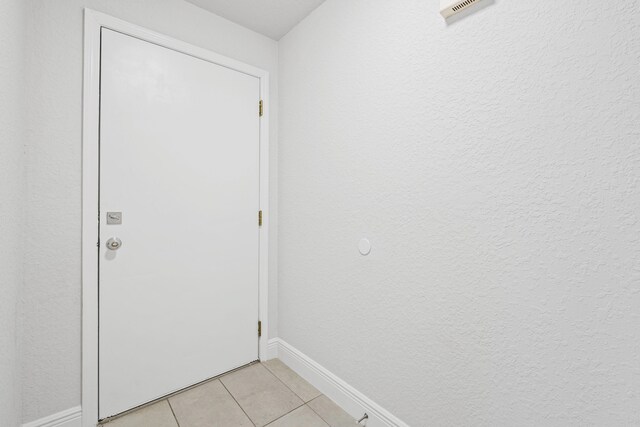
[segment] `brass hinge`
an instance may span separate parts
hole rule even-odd
[[[263,102],[261,99],[259,102],[259,116],[262,117],[263,115],[264,110],[263,106]]]
[[[258,213],[258,225],[261,226],[262,226],[263,222],[263,214],[261,209]]]
[[[258,336],[261,337],[262,333],[262,325],[261,321],[258,321]]]

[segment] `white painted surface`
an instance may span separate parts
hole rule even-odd
[[[272,360],[270,359],[278,358],[279,350],[279,338],[273,338],[268,341],[267,356],[267,360]]]
[[[77,406],[34,421],[23,424],[22,427],[81,427],[82,423],[82,411],[80,406]]]
[[[204,9],[244,26],[273,39],[277,41],[325,0],[236,0],[232,1],[224,0],[186,0]]]
[[[369,240],[365,238],[363,238],[359,241],[358,245],[358,249],[360,253],[360,254],[365,256],[369,254],[371,251],[372,246]]]
[[[30,100],[28,114],[30,125],[27,146],[29,192],[26,265],[24,291],[24,365],[29,367],[22,375],[24,386],[23,422],[27,422],[80,404],[81,364],[80,340],[81,304],[80,246],[81,230],[81,157],[82,65],[82,8],[86,6],[100,10],[171,36],[270,71],[273,84],[271,102],[267,107],[272,122],[277,121],[277,86],[277,44],[271,40],[211,14],[203,14],[201,9],[182,1],[170,0],[146,0],[133,2],[126,0],[66,0],[54,2],[34,0],[30,3],[28,25],[30,32],[27,49],[29,56],[27,73],[28,87],[23,97]],[[276,232],[277,191],[271,188],[272,207],[267,217],[271,233]],[[269,298],[270,318],[269,333],[276,335],[276,294],[272,293]],[[274,186],[277,181],[277,145],[272,143],[270,180]],[[273,266],[270,278],[274,290],[277,283],[276,270]],[[271,253],[277,252],[277,241],[269,239]],[[277,136],[275,126],[271,126],[270,137],[276,142]]]
[[[259,205],[260,78],[103,28],[100,104],[100,246],[99,250],[100,352],[99,360],[100,418],[111,416],[244,365],[258,359],[258,318]],[[108,212],[121,211],[122,224],[108,224]],[[108,239],[116,237],[124,243],[116,251],[108,248]]]
[[[106,14],[87,9],[85,13],[84,46],[85,56],[83,94],[83,144],[82,253],[82,296],[83,302],[82,321],[82,421],[84,426],[92,427],[98,418],[98,346],[97,342],[98,318],[98,297],[97,293],[98,259],[96,255],[95,239],[98,234],[97,213],[98,164],[99,82],[101,29],[106,28],[161,46],[256,77],[260,80],[260,98],[269,106],[269,74],[264,70],[128,22]],[[262,332],[259,350],[261,361],[267,358],[267,344],[269,337],[269,300],[268,290],[269,234],[269,158],[270,154],[269,133],[270,108],[265,108],[260,119],[260,205],[263,210],[263,223],[260,228],[259,315],[262,322]]]
[[[447,26],[433,2],[413,1],[328,0],[279,42],[281,79],[279,336],[412,426],[445,425],[636,425],[640,423],[640,107],[640,3],[628,2],[604,9],[601,2],[498,1]],[[364,258],[353,247],[363,235],[375,242],[375,250]]]
[[[369,416],[366,425],[368,427],[408,427],[408,425],[377,403],[314,360],[282,339],[277,338],[270,341],[270,347],[274,347],[273,354],[303,378],[332,400],[348,413],[355,419],[360,419],[365,413]]]
[[[25,167],[24,150],[26,125],[24,111],[25,104],[23,100],[24,87],[25,3],[21,0],[1,0],[0,5],[0,234],[4,242],[0,245],[0,425],[13,427],[19,424],[21,409],[20,396],[21,384],[20,379],[19,304],[24,275],[23,271],[25,192]]]

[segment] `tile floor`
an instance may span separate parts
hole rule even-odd
[[[104,423],[104,427],[304,427],[351,427],[359,425],[347,413],[294,372],[277,358],[263,363],[257,363],[233,372],[123,416]]]

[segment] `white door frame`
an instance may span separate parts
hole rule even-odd
[[[193,56],[258,78],[260,82],[260,94],[265,106],[269,107],[269,76],[268,72],[173,38],[157,33],[108,15],[85,8],[84,51],[83,123],[82,211],[82,427],[95,427],[98,421],[98,244],[99,131],[100,32],[103,27]],[[260,208],[263,212],[263,225],[259,230],[259,319],[262,323],[262,334],[259,340],[259,360],[267,360],[268,329],[268,236],[269,212],[268,208],[269,172],[269,108],[265,108],[260,121]]]

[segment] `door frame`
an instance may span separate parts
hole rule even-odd
[[[98,336],[99,330],[98,303],[98,254],[99,152],[99,143],[100,35],[103,27],[241,72],[258,78],[260,83],[260,98],[265,106],[260,122],[259,148],[260,208],[263,212],[263,225],[259,229],[259,310],[258,317],[262,325],[262,335],[258,338],[259,360],[266,361],[269,328],[268,309],[268,290],[269,178],[269,72],[207,50],[90,9],[84,9],[84,59],[82,161],[82,427],[95,427],[98,421]]]

